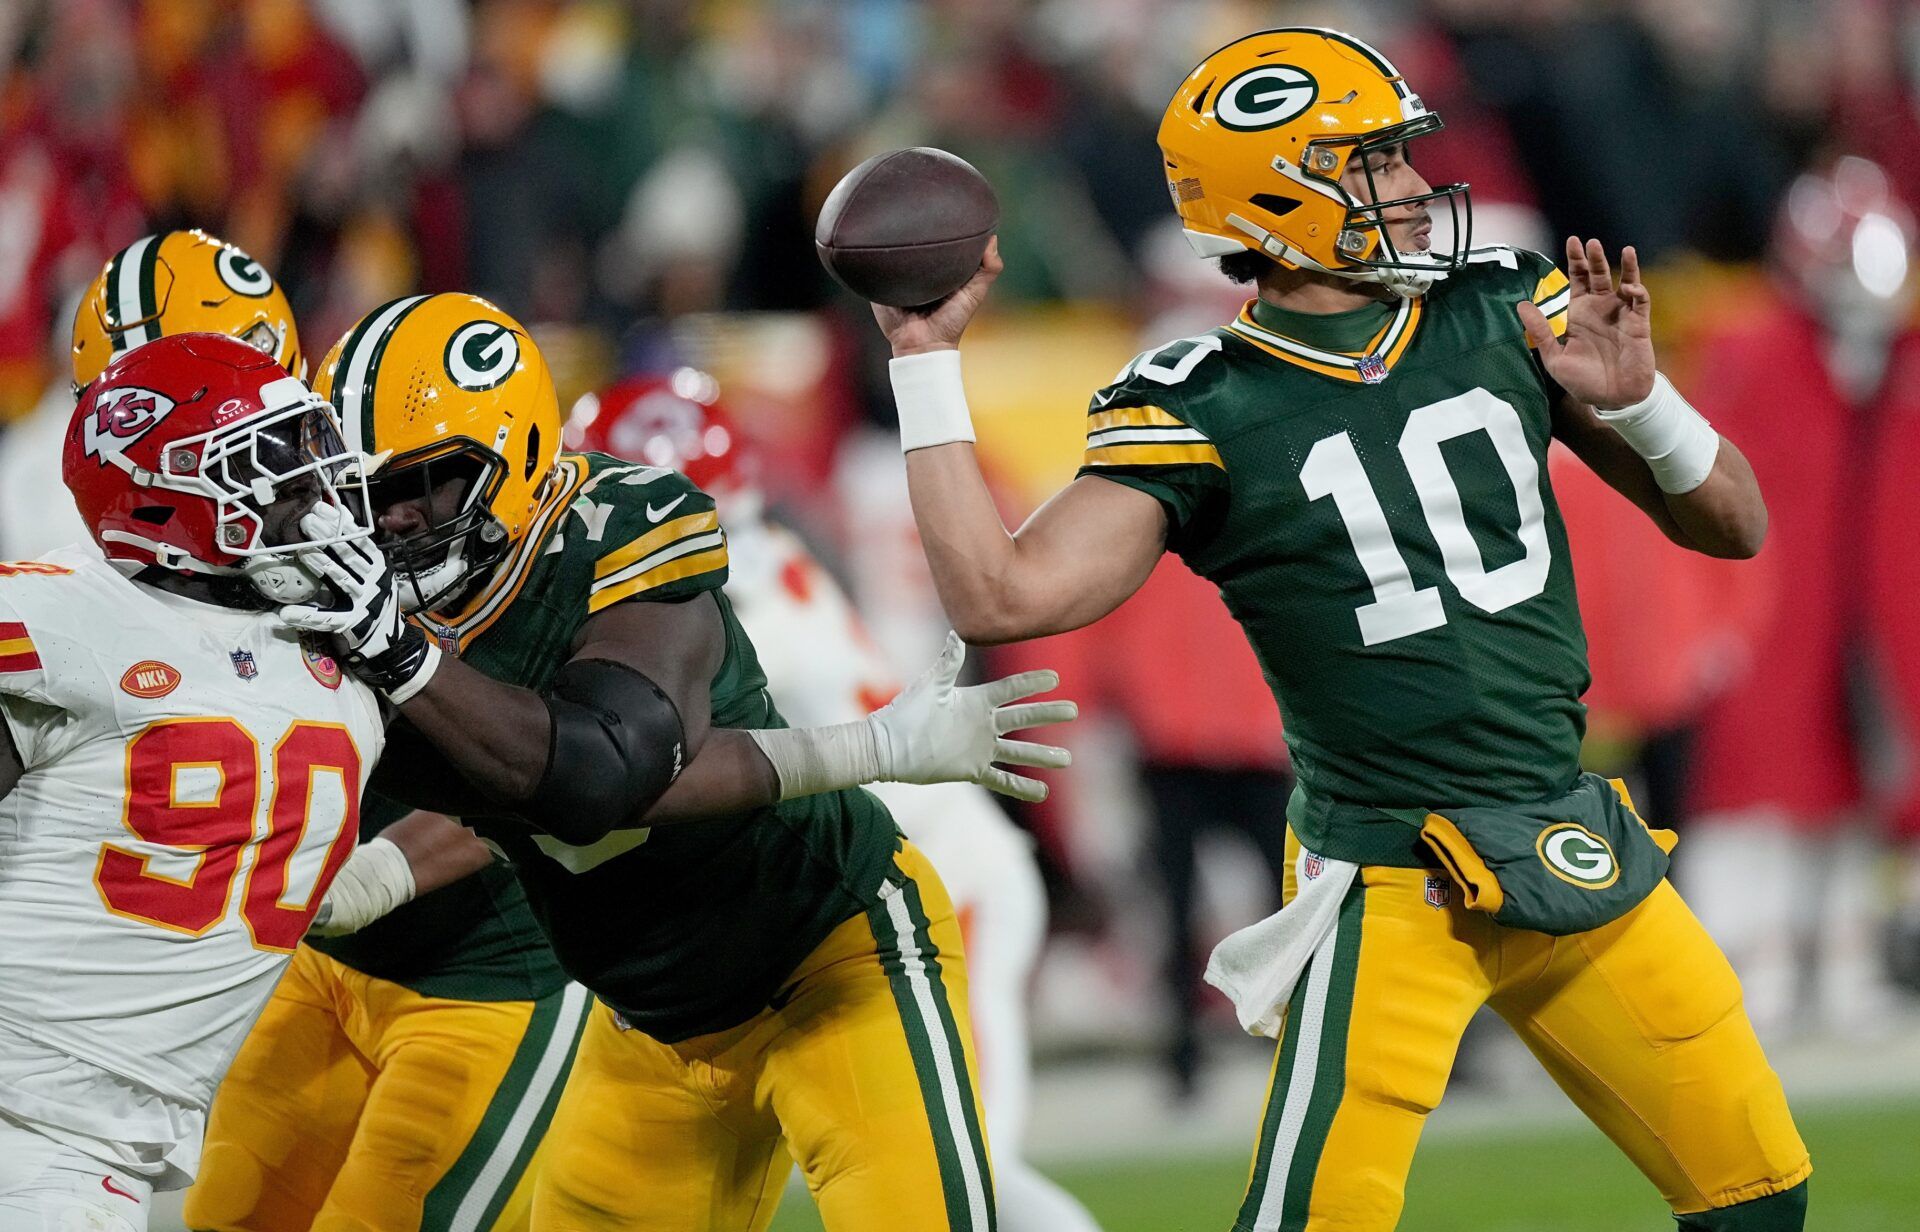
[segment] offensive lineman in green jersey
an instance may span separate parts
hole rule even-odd
[[[1548,846],[1545,815],[1619,818],[1619,802],[1579,770],[1588,668],[1564,530],[1547,477],[1547,446],[1558,438],[1685,548],[1735,558],[1759,550],[1766,514],[1750,467],[1654,370],[1647,292],[1629,247],[1616,280],[1600,243],[1568,241],[1566,275],[1530,252],[1471,249],[1466,185],[1430,188],[1407,159],[1407,142],[1440,124],[1376,50],[1334,31],[1285,28],[1249,36],[1211,55],[1178,88],[1159,131],[1169,190],[1195,247],[1259,293],[1230,325],[1142,354],[1092,400],[1081,474],[1009,536],[979,476],[956,346],[1001,265],[993,248],[971,283],[927,311],[874,310],[890,342],[911,497],[936,584],[955,627],[971,641],[1004,642],[1074,629],[1117,607],[1170,548],[1216,585],[1257,652],[1283,711],[1300,788],[1288,812],[1297,856],[1287,892],[1307,941],[1271,955],[1267,1004],[1240,1005],[1243,1021],[1282,1040],[1237,1232],[1382,1232],[1395,1226],[1419,1129],[1442,1093],[1462,1029],[1482,1003],[1502,1013],[1571,1097],[1653,1180],[1685,1229],[1800,1229],[1811,1165],[1722,954],[1663,880],[1607,923],[1563,936],[1502,925],[1469,905],[1422,844],[1436,810],[1468,808],[1526,836],[1512,874],[1576,909],[1619,877],[1613,850],[1591,830]],[[1433,252],[1431,208],[1452,211],[1455,249]]]
[[[532,1198],[535,1228],[764,1228],[791,1158],[801,1164],[832,1229],[898,1227],[991,1229],[993,1189],[974,1087],[957,921],[937,879],[874,797],[849,786],[874,779],[969,780],[1034,799],[1044,788],[992,765],[1064,765],[1062,751],[1002,738],[1007,731],[1071,717],[1071,703],[1004,704],[1056,682],[1049,672],[954,690],[961,646],[952,638],[940,665],[875,716],[839,727],[787,731],[724,592],[728,549],[711,500],[675,471],[559,451],[558,406],[538,350],[514,320],[471,295],[408,296],[374,311],[329,354],[319,384],[338,406],[349,445],[382,460],[371,498],[384,549],[302,557],[340,592],[339,606],[282,608],[289,625],[334,636],[351,670],[380,689],[400,714],[372,788],[391,798],[460,817],[505,850],[562,967],[598,996],[550,1127]],[[418,613],[433,641],[401,613]]]

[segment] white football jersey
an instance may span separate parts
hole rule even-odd
[[[756,650],[777,709],[793,727],[825,726],[858,720],[890,701],[901,685],[838,583],[789,530],[762,519],[729,527],[730,572],[725,592]],[[985,885],[1007,859],[1033,860],[1028,840],[981,788],[967,782],[921,786],[879,782],[866,788],[882,799],[904,833],[930,858],[954,902],[963,908],[985,894]]]
[[[87,552],[64,548],[39,562],[0,564],[0,712],[26,772],[0,805],[0,1107],[73,1143],[106,1144],[113,1161],[170,1187],[190,1179],[197,1166],[206,1109],[223,1074],[356,841],[359,797],[384,742],[376,696],[267,615],[202,604],[133,582]]]

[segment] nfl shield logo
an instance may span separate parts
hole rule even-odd
[[[1450,885],[1445,875],[1435,874],[1427,874],[1425,878],[1425,901],[1434,908],[1446,908],[1450,899]]]
[[[1384,381],[1388,375],[1388,370],[1381,356],[1369,354],[1360,358],[1357,365],[1358,374],[1364,383],[1376,384]]]
[[[1324,872],[1324,859],[1319,853],[1305,852],[1302,864],[1302,875],[1309,881],[1317,879]]]
[[[230,654],[230,659],[238,677],[244,680],[250,680],[258,676],[258,669],[255,657],[250,650],[232,650]]]
[[[443,653],[452,656],[457,656],[459,651],[459,639],[452,629],[435,621],[419,616],[418,622],[427,634],[432,638]]]

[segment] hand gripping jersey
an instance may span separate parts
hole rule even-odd
[[[1413,864],[1411,828],[1382,818],[1378,810],[1542,801],[1572,787],[1585,720],[1586,650],[1561,517],[1546,477],[1551,391],[1528,346],[1513,305],[1532,298],[1560,332],[1568,299],[1566,278],[1539,255],[1490,248],[1422,297],[1313,321],[1322,330],[1361,327],[1345,344],[1310,344],[1276,331],[1300,320],[1255,301],[1230,325],[1141,354],[1091,402],[1083,475],[1097,475],[1154,495],[1167,511],[1170,548],[1217,587],[1250,640],[1279,703],[1301,790],[1290,816],[1304,844],[1318,853],[1361,862]]]
[[[0,564],[0,711],[26,772],[0,806],[0,1108],[48,1133],[102,1140],[118,1162],[166,1186],[186,1182],[197,1166],[205,1112],[218,1082],[355,842],[359,794],[384,742],[375,696],[266,615],[199,603],[129,581],[89,553],[65,548],[40,562]]]
[[[837,924],[866,909],[895,852],[899,835],[885,809],[869,794],[854,789],[802,799],[730,817],[615,833],[592,847],[568,847],[510,818],[464,818],[507,851],[562,967],[636,1027],[667,1043],[733,1026],[765,1007],[801,961]],[[544,688],[570,656],[576,635],[591,616],[623,601],[717,603],[725,628],[727,651],[710,689],[714,727],[762,728],[786,725],[772,704],[753,648],[720,588],[729,573],[726,541],[710,498],[675,472],[592,454],[561,456],[559,485],[532,519],[531,530],[455,620],[435,623],[443,644],[490,677],[536,690]]]
[[[728,594],[737,615],[752,638],[774,702],[787,720],[801,726],[824,726],[859,720],[890,701],[900,686],[841,588],[794,534],[775,524],[763,521],[731,528]],[[865,788],[884,803],[902,832],[930,858],[962,914],[987,896],[1009,860],[1033,861],[1028,841],[982,788],[966,783],[926,785],[876,783]]]

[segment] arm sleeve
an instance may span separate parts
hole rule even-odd
[[[611,475],[590,485],[580,498],[610,505],[602,540],[603,547],[595,559],[587,603],[588,616],[628,599],[677,602],[723,586],[728,576],[728,545],[711,498],[678,473],[649,468],[622,475]]]
[[[1168,519],[1168,544],[1182,554],[1204,543],[1225,507],[1229,481],[1222,457],[1213,442],[1176,409],[1146,398],[1153,391],[1135,390],[1123,383],[1095,395],[1087,419],[1087,444],[1077,476],[1095,475],[1147,493],[1162,504]]]

